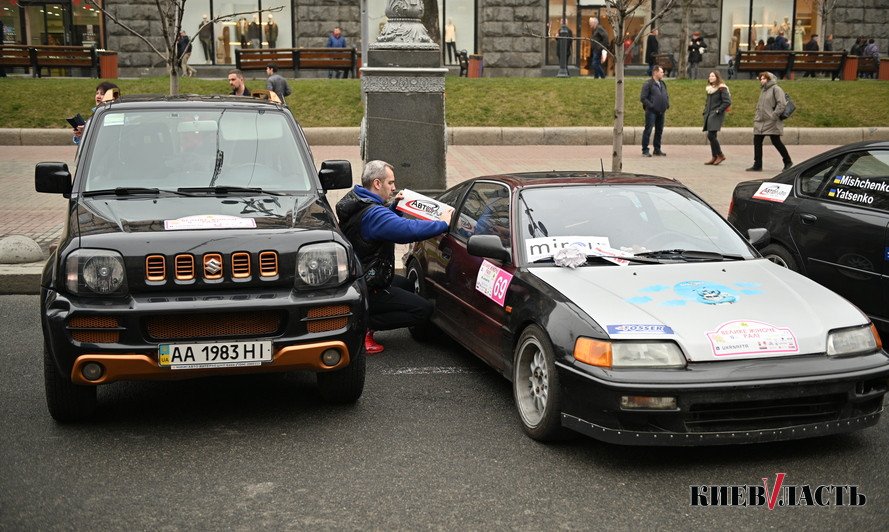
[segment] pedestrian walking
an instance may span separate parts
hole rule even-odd
[[[650,76],[653,74],[653,68],[657,61],[657,56],[659,52],[658,31],[657,29],[652,29],[646,40],[646,62],[648,65],[647,75]]]
[[[191,40],[188,36],[185,31],[180,31],[180,35],[177,44],[177,54],[180,61],[181,75],[192,77],[197,71],[188,64],[192,51],[192,45]]]
[[[753,131],[754,135],[754,164],[746,171],[762,171],[762,147],[765,136],[769,137],[773,145],[782,157],[785,171],[793,164],[787,149],[780,138],[783,134],[784,124],[780,117],[786,107],[786,97],[784,91],[777,83],[777,78],[772,72],[759,72],[759,79],[761,86],[761,91],[755,112]]]
[[[645,114],[645,124],[642,139],[642,156],[651,157],[649,150],[649,140],[652,129],[654,129],[654,136],[653,143],[655,156],[666,156],[661,143],[666,111],[669,107],[669,98],[666,86],[663,81],[664,71],[660,65],[654,65],[651,78],[644,83],[641,91],[640,98]]]
[[[607,32],[601,26],[597,17],[589,17],[589,23],[591,34],[591,43],[588,67],[594,78],[605,78],[606,74],[602,66],[603,60],[603,55],[609,46],[609,40]]]
[[[712,158],[705,165],[717,165],[726,160],[718,140],[717,135],[724,123],[725,115],[731,104],[731,94],[717,71],[711,71],[708,76],[708,82],[706,86],[707,97],[703,112],[704,120],[703,130],[707,132],[707,137],[710,144]]]
[[[375,160],[366,163],[361,179],[361,185],[357,185],[335,205],[341,229],[352,245],[355,253],[362,266],[368,290],[368,320],[369,328],[365,336],[365,349],[368,354],[380,353],[384,348],[374,338],[374,331],[411,327],[429,319],[434,309],[433,303],[414,293],[413,284],[406,277],[395,275],[395,245],[421,241],[448,231],[448,223],[441,221],[411,220],[402,218],[395,206],[402,195],[396,193],[394,169],[392,165],[383,161]]]
[[[267,88],[268,90],[276,93],[282,100],[291,94],[291,90],[285,78],[278,74],[278,67],[276,63],[269,63],[266,68],[266,72],[268,76],[267,83]]]
[[[691,79],[697,79],[698,66],[701,61],[706,50],[706,44],[700,31],[694,31],[688,46],[688,74]]]

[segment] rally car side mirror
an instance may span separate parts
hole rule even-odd
[[[767,228],[751,228],[747,230],[748,236],[748,240],[753,247],[757,249],[761,249],[770,243],[770,234]]]
[[[495,259],[505,262],[511,262],[511,256],[510,251],[503,246],[500,237],[496,235],[474,235],[469,238],[467,245],[467,252],[471,255]]]
[[[352,185],[352,178],[351,163],[346,160],[330,160],[322,162],[319,177],[322,187],[326,191],[328,190],[350,188]]]
[[[71,175],[66,163],[60,162],[41,162],[36,165],[35,172],[35,188],[36,192],[61,194],[68,198],[72,190]]]

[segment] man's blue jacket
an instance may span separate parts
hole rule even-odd
[[[367,241],[387,241],[402,244],[425,240],[447,231],[448,224],[443,221],[435,221],[415,220],[402,218],[400,213],[385,206],[382,198],[360,185],[356,185],[352,190],[362,203],[373,203],[379,206],[369,208],[364,214],[360,223],[360,233],[362,238]]]

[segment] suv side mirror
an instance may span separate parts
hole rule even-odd
[[[71,176],[70,172],[66,163],[60,162],[41,162],[36,165],[35,172],[35,188],[36,192],[62,194],[67,198],[70,194],[72,189]]]
[[[748,236],[748,240],[753,247],[757,249],[761,249],[770,243],[770,234],[767,228],[751,228],[747,230]]]
[[[331,160],[322,162],[321,168],[318,175],[323,189],[326,190],[350,188],[352,185],[352,179],[351,162],[344,160]]]
[[[475,235],[470,237],[467,246],[467,252],[471,255],[495,259],[505,262],[511,262],[511,256],[510,251],[503,247],[500,237],[496,235]]]

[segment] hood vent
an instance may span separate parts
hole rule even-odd
[[[242,279],[249,278],[251,274],[251,269],[250,254],[246,252],[237,252],[232,254],[231,258],[232,266],[232,277],[236,279]]]
[[[259,265],[260,277],[276,277],[278,274],[278,257],[276,251],[264,251],[259,254]]]
[[[179,281],[192,281],[195,277],[195,272],[194,257],[189,254],[183,254],[175,256],[175,278]]]
[[[165,257],[162,255],[148,255],[145,260],[145,277],[147,281],[154,282],[163,282],[166,278],[166,274]]]

